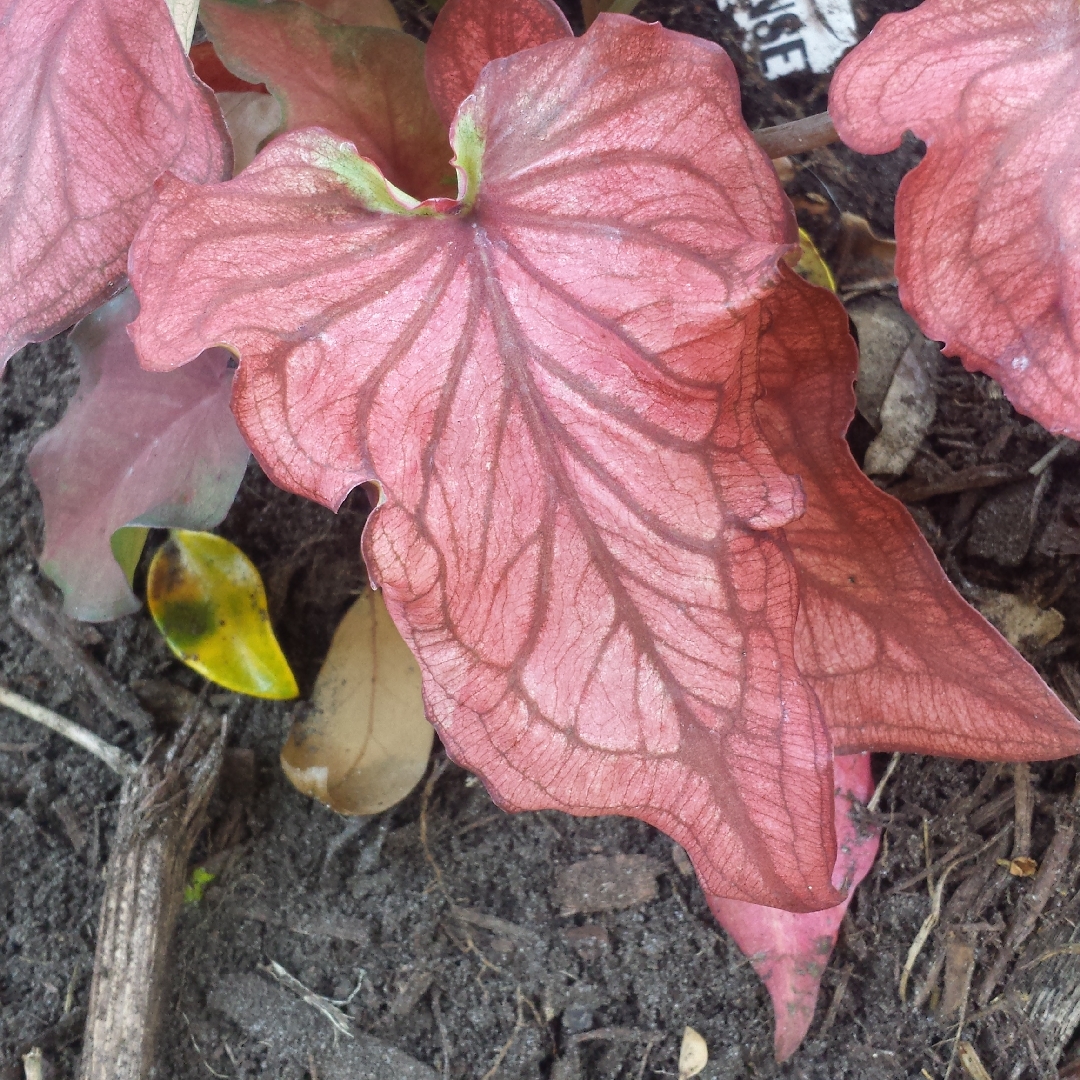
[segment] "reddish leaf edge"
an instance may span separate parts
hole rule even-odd
[[[838,840],[838,849],[832,884],[847,895],[834,907],[807,913],[793,913],[720,897],[706,891],[706,899],[714,916],[749,960],[770,994],[774,1012],[774,1052],[777,1062],[787,1061],[801,1045],[813,1021],[821,980],[835,946],[840,928],[856,889],[873,866],[880,844],[881,829],[861,826],[855,819],[855,806],[868,802],[874,787],[869,753],[837,756],[834,760],[836,782],[835,806]]]

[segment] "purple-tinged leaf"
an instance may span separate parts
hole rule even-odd
[[[122,287],[128,245],[151,202],[153,181],[167,170],[191,182],[217,181],[231,174],[226,130],[210,91],[194,80],[167,6],[160,0],[0,0],[0,269],[0,366],[26,342],[44,340],[67,327]]]
[[[223,520],[243,476],[249,454],[229,409],[232,378],[227,351],[212,349],[178,372],[153,373],[140,368],[125,327],[139,309],[133,294],[127,290],[78,324],[70,338],[80,364],[80,386],[61,422],[38,441],[29,458],[30,472],[41,494],[45,515],[45,546],[41,556],[42,570],[63,589],[66,614],[85,620],[107,620],[140,608],[109,545],[114,531],[128,524],[191,529],[208,529]]]

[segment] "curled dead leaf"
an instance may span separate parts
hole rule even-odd
[[[870,475],[902,475],[914,457],[935,416],[937,404],[933,375],[937,365],[937,347],[917,333],[911,340],[897,364],[879,412],[881,430],[866,451],[863,469]]]
[[[839,291],[845,296],[888,287],[895,283],[896,242],[876,235],[865,218],[843,211],[840,220],[841,230],[832,255]]]
[[[1016,877],[1031,877],[1037,872],[1038,864],[1036,860],[1028,856],[1022,856],[1010,860],[1004,859],[997,860],[997,864],[1007,869],[1010,875]]]
[[[419,666],[388,615],[381,593],[368,589],[348,611],[335,633],[328,655],[315,684],[312,713],[295,724],[281,753],[282,768],[294,786],[341,814],[366,815],[378,813],[397,803],[409,793],[424,775],[435,732],[425,717]]]

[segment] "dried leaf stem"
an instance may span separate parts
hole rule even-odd
[[[759,146],[774,160],[794,154],[804,153],[837,142],[839,137],[828,113],[824,112],[815,115],[775,126],[757,130],[752,133]]]
[[[80,725],[63,717],[49,709],[39,705],[0,685],[0,704],[25,717],[63,736],[95,756],[123,778],[127,779],[133,776],[137,769],[136,763],[129,755]]]

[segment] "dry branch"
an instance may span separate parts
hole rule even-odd
[[[101,914],[79,1080],[145,1080],[151,1075],[164,994],[168,983],[168,952],[183,893],[189,855],[217,781],[223,753],[224,724],[208,711],[195,706],[173,738],[156,744],[135,775],[123,784],[117,830],[107,869],[107,884]]]

